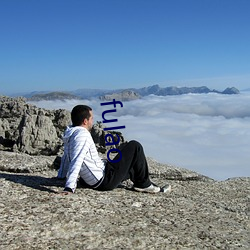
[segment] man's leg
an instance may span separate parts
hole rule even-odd
[[[98,188],[100,190],[110,190],[115,188],[119,185],[121,181],[125,180],[128,176],[134,182],[134,186],[140,188],[145,188],[150,186],[151,184],[149,177],[148,165],[146,159],[142,145],[136,141],[131,141],[121,150],[121,160],[115,163],[109,162],[107,163],[105,171],[105,175],[104,179],[102,183]],[[119,159],[120,155],[118,155],[113,159]]]

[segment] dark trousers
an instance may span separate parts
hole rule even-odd
[[[103,181],[97,189],[103,191],[107,190],[111,190],[115,188],[124,180],[130,178],[133,182],[135,187],[144,188],[150,186],[151,182],[149,178],[148,164],[147,163],[142,145],[134,140],[127,143],[121,151],[121,156],[119,154],[113,159],[115,160],[121,158],[120,162],[113,163],[115,162],[107,162],[105,170],[105,175]]]

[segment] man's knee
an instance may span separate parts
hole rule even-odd
[[[135,148],[142,148],[142,146],[139,142],[135,140],[131,140],[130,142],[129,140],[129,144]]]

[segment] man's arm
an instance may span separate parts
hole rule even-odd
[[[83,131],[79,131],[71,140],[69,147],[70,161],[68,175],[64,191],[69,192],[73,192],[74,194],[77,184],[77,179],[86,153],[89,149],[87,138]]]

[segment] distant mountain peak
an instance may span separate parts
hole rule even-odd
[[[221,93],[226,94],[238,94],[241,92],[239,90],[234,87],[229,87],[227,88]]]
[[[109,101],[115,99],[121,101],[126,101],[135,100],[140,98],[140,95],[135,92],[136,91],[128,90],[124,90],[119,93],[116,93],[104,95],[98,98],[103,101]]]
[[[55,92],[44,93],[40,94],[36,94],[29,98],[28,99],[29,101],[33,101],[50,100],[59,100],[76,99],[81,99],[77,96],[66,92],[59,92],[55,91]]]

